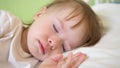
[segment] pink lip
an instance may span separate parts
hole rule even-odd
[[[45,50],[43,46],[40,41],[38,41],[39,43],[40,50],[41,50],[44,55],[45,55]]]

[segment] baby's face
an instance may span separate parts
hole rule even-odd
[[[74,18],[70,20],[65,20],[65,17],[71,12],[67,11],[60,11],[62,12],[54,13],[56,12],[52,13],[49,13],[37,14],[35,19],[33,20],[35,20],[31,26],[28,32],[27,42],[30,53],[36,58],[40,60],[44,60],[46,57],[50,57],[52,55],[65,52],[66,51],[68,51],[78,47],[79,45],[83,44],[83,39],[87,38],[86,37],[87,30],[87,26],[86,23],[81,23],[78,27],[72,28],[71,27],[78,22],[78,19],[76,18]]]

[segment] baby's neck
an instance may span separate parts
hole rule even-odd
[[[24,28],[22,33],[21,42],[21,46],[24,51],[28,53],[30,53],[28,47],[27,42],[27,38],[28,28]]]

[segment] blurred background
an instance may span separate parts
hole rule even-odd
[[[53,1],[49,0],[0,0],[0,10],[4,10],[8,11],[17,16],[24,22],[22,23],[29,24],[31,22],[34,15],[40,8],[49,3]]]
[[[4,10],[8,11],[17,16],[24,22],[22,23],[29,24],[32,20],[32,18],[34,15],[39,9],[47,4],[52,2],[54,0],[0,0],[0,10]],[[94,4],[107,3],[120,3],[120,0],[82,0],[84,1],[90,5],[91,6],[96,5]]]
[[[92,6],[96,4],[105,3],[120,3],[120,0],[82,0],[84,1],[88,3],[88,4]]]

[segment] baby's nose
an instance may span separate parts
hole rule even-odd
[[[48,38],[48,43],[51,49],[53,49],[58,48],[61,44],[62,46],[62,39],[58,36],[52,36]]]

